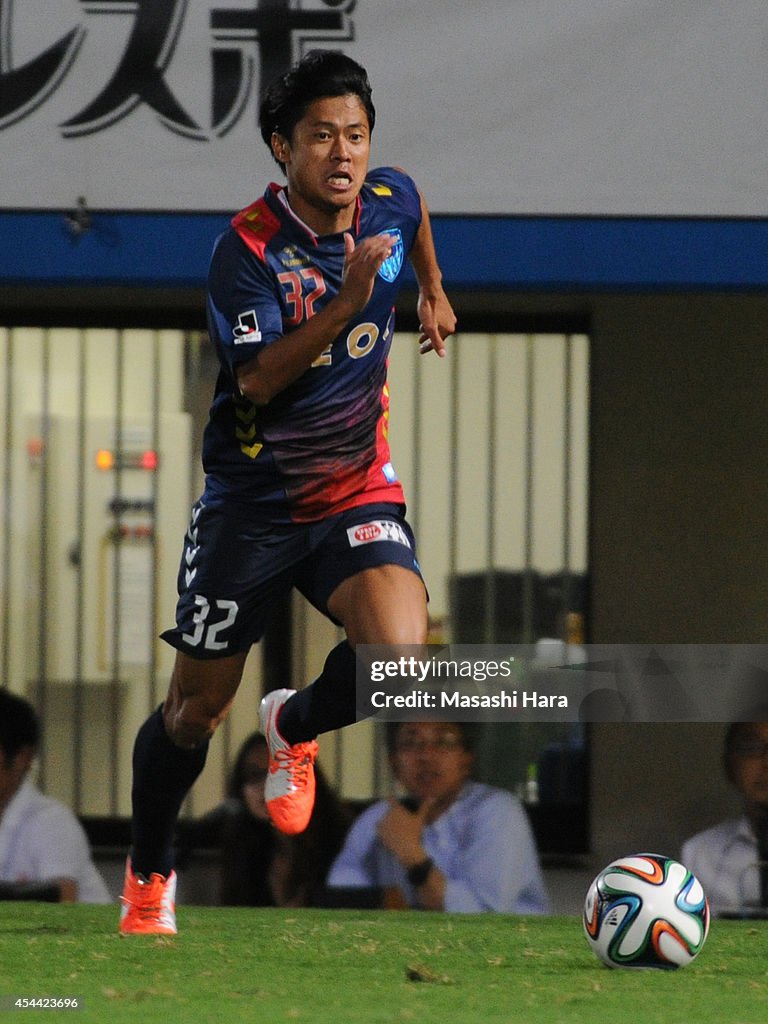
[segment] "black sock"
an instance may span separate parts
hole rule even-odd
[[[208,746],[208,741],[192,749],[183,749],[172,743],[165,730],[160,707],[147,720],[138,732],[133,750],[132,825],[132,844],[131,859],[133,871],[149,877],[154,872],[167,876],[173,868],[174,855],[173,851],[176,823],[182,802],[204,767]]]
[[[314,739],[319,734],[341,728],[356,721],[356,658],[354,652],[346,640],[336,646],[327,657],[321,675],[311,684],[291,697],[281,709],[279,719],[279,731],[290,745]]]

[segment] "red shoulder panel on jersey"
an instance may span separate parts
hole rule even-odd
[[[233,228],[248,246],[260,259],[264,259],[265,248],[280,228],[280,221],[264,200],[260,198],[234,216],[231,222]]]

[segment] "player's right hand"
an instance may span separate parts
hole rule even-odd
[[[349,303],[357,313],[364,308],[371,296],[377,273],[390,254],[396,239],[388,235],[379,235],[366,238],[356,245],[352,235],[346,231],[344,235],[345,256],[341,287],[338,295]]]

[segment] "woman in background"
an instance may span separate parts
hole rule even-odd
[[[221,872],[219,902],[224,905],[267,906],[312,906],[321,901],[326,875],[345,838],[351,819],[334,793],[321,770],[316,767],[317,785],[315,807],[307,829],[298,835],[290,836],[277,831],[271,824],[265,803],[264,792],[268,759],[266,740],[261,733],[253,733],[242,744],[234,765],[221,815]]]

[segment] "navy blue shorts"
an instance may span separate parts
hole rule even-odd
[[[261,524],[220,507],[208,507],[201,501],[194,506],[179,569],[176,626],[160,635],[172,646],[193,657],[203,659],[223,657],[247,650],[263,636],[272,614],[293,586],[297,588],[313,605],[335,622],[327,607],[328,598],[342,581],[365,569],[386,564],[402,565],[420,575],[413,532],[405,519],[405,506],[389,503],[367,504],[310,524]]]

